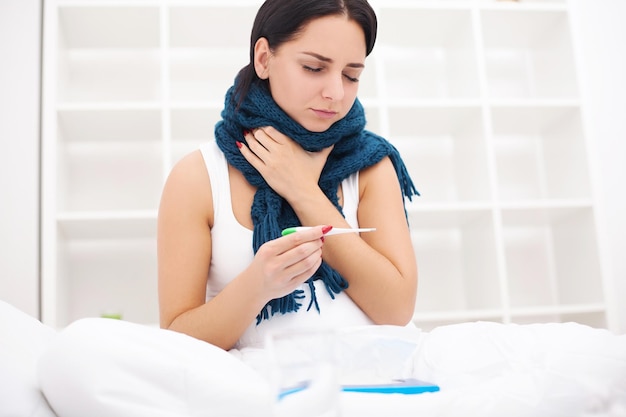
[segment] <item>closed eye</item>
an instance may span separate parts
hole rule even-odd
[[[307,65],[303,65],[303,69],[306,71],[314,73],[320,73],[325,68],[321,67],[312,67]],[[344,73],[343,76],[349,81],[355,83],[359,81],[359,79],[355,77],[352,77],[347,74]]]
[[[319,67],[318,68],[314,68],[309,66],[304,65],[303,68],[307,71],[315,73],[321,72],[323,68]]]

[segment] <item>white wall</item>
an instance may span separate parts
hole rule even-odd
[[[0,0],[0,55],[2,62],[0,66],[0,300],[6,301],[36,317],[39,313],[39,143],[39,110],[40,24],[41,0]]]
[[[611,301],[617,314],[613,317],[619,332],[626,333],[626,263],[626,47],[624,43],[626,39],[626,0],[570,0],[575,40],[578,45],[581,59],[580,70],[587,121],[587,126],[596,162],[596,183],[601,203],[601,228],[606,246],[605,272],[612,277],[608,290],[612,297]]]

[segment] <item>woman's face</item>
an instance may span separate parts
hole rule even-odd
[[[266,40],[262,38],[257,43],[255,49],[255,67],[260,78],[268,79],[272,96],[278,105],[291,117],[309,131],[320,132],[327,130],[331,125],[345,116],[351,108],[356,98],[358,87],[358,79],[364,67],[366,52],[364,32],[358,24],[344,16],[328,16],[312,20],[296,38],[283,44],[274,51],[270,51]]]

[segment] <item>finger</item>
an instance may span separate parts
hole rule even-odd
[[[277,133],[278,131],[270,127],[263,127],[261,128],[254,129],[251,133],[256,140],[261,145],[266,149],[270,151],[273,144],[277,143],[273,134],[270,134],[270,129]]]
[[[280,256],[291,259],[284,262],[285,270],[289,272],[290,275],[297,275],[303,273],[313,267],[322,257],[322,245],[316,241],[316,243],[310,242]]]
[[[322,243],[320,238],[297,246],[279,255],[275,253],[271,246],[275,241],[268,242],[261,247],[257,255],[265,259],[264,274],[269,277],[273,277],[277,284],[281,287],[292,285],[292,281],[301,279],[305,280],[315,272],[321,263],[322,255]]]
[[[237,146],[244,157],[252,166],[258,170],[263,163],[263,161],[250,149],[249,145],[249,141],[247,138],[247,143],[238,142]]]
[[[321,239],[315,239],[317,240],[307,242],[294,247],[276,256],[275,260],[277,265],[282,265],[281,269],[286,272],[286,276],[291,277],[301,273],[311,266],[311,262],[315,261],[322,256],[322,247],[323,243]]]
[[[323,242],[322,238],[321,227],[316,230],[309,230],[280,237],[265,243],[258,249],[258,255],[266,259],[275,259],[274,263],[279,269],[283,269],[296,263],[322,247]]]
[[[321,265],[322,261],[321,250],[313,254],[309,257],[296,264],[293,265],[287,268],[285,271],[288,275],[292,277],[290,280],[294,287],[296,287],[311,277],[318,270]]]
[[[282,144],[285,136],[272,126],[265,126],[258,129],[259,134],[263,135],[261,140],[269,140],[275,143]]]
[[[324,236],[324,230],[332,228],[330,226],[320,225],[283,236],[269,242],[273,244],[275,249],[280,253],[284,253],[307,242],[323,242],[321,238]]]
[[[258,129],[254,132],[250,132],[245,135],[246,141],[250,149],[259,159],[263,160],[263,156],[267,154],[268,149],[264,145],[262,141],[258,136],[260,135],[260,130]]]
[[[300,274],[295,275],[285,281],[282,287],[277,294],[272,298],[279,298],[291,293],[295,290],[307,280],[312,277],[319,268],[322,262],[321,257],[311,268],[307,270]]]

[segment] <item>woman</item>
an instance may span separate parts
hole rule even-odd
[[[185,333],[225,349],[261,345],[266,332],[277,327],[344,326],[371,324],[407,324],[413,315],[417,282],[417,269],[404,210],[404,198],[417,193],[396,150],[385,140],[364,130],[365,117],[357,96],[359,78],[376,40],[377,19],[367,0],[267,0],[260,8],[252,29],[249,64],[241,70],[226,97],[222,119],[216,126],[214,140],[176,163],[164,187],[158,218],[159,303],[161,327]],[[332,227],[346,228],[359,226],[377,228],[373,233],[324,236]],[[301,225],[315,227],[281,237],[281,229]]]

